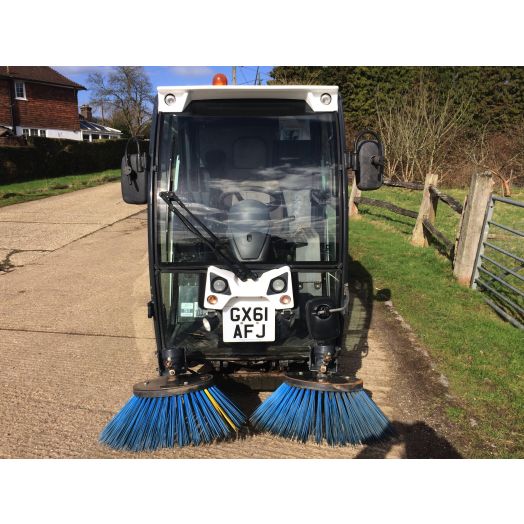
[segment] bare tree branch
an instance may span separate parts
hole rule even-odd
[[[428,86],[421,82],[417,89],[405,96],[400,103],[385,105],[376,104],[379,129],[384,141],[386,151],[387,169],[390,177],[395,177],[406,182],[423,181],[427,173],[433,172],[445,175],[445,166],[451,143],[465,128],[468,102],[454,100],[449,92],[443,95],[432,92]]]
[[[482,130],[477,139],[470,143],[466,149],[466,155],[473,165],[480,169],[489,171],[501,182],[503,196],[511,196],[512,183],[521,175],[524,167],[524,141],[523,137],[524,129],[524,123],[509,127],[502,132],[488,134],[486,125]]]
[[[121,122],[128,132],[134,136],[139,135],[151,121],[151,105],[153,100],[152,85],[143,68],[132,66],[117,66],[106,77],[99,73],[91,74],[88,79],[93,95],[92,104],[106,108],[111,114],[111,120]]]

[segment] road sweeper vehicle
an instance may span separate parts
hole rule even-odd
[[[355,444],[384,437],[390,430],[390,423],[362,388],[362,380],[337,372],[337,361],[344,349],[344,328],[348,310],[348,170],[353,170],[360,190],[376,189],[383,183],[383,149],[376,134],[367,130],[358,136],[353,151],[346,152],[342,102],[337,86],[242,86],[214,85],[187,87],[158,87],[148,151],[137,140],[131,139],[122,162],[122,195],[126,203],[147,204],[151,298],[148,308],[155,327],[159,376],[134,385],[132,398],[101,432],[101,442],[119,449],[141,450],[206,443],[233,435],[246,422],[255,429],[302,441],[313,440],[334,445]],[[222,390],[231,381],[258,390],[276,390],[248,419]],[[218,84],[225,84],[223,74],[217,77]]]

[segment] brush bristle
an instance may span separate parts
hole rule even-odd
[[[284,382],[276,391],[255,410],[250,420],[254,427],[259,430],[267,431],[273,434],[303,442],[313,439],[319,444],[324,440],[331,446],[356,445],[384,439],[393,433],[391,423],[363,389],[347,392],[320,391],[292,386]]]
[[[194,391],[185,394],[152,398],[133,396],[120,411],[111,420],[100,434],[100,442],[118,450],[143,451],[150,451],[158,448],[204,444],[229,437],[246,421],[245,415],[214,385],[207,389]]]

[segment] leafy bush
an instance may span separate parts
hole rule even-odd
[[[58,177],[64,175],[88,173],[118,168],[125,149],[126,140],[110,140],[90,143],[82,141],[51,139],[40,137],[30,137],[26,147],[0,147],[0,183],[4,184],[12,182]]]

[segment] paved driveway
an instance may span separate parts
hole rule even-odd
[[[146,303],[149,299],[145,209],[141,206],[129,206],[121,201],[119,183],[106,185],[0,209],[0,353],[0,418],[2,422],[0,457],[122,457],[126,455],[97,444],[97,436],[104,425],[129,397],[132,384],[156,373],[155,348],[152,326],[146,315]],[[360,373],[377,402],[388,415],[408,428],[416,428],[417,419],[425,416],[419,408],[424,402],[414,402],[409,387],[404,394],[397,378],[399,365],[391,349],[391,337],[384,328],[384,311],[380,309],[374,314],[370,331],[361,316],[366,312],[356,304],[353,317],[353,336],[365,337],[365,349],[358,347],[359,358],[365,352]],[[127,456],[233,458],[262,457],[299,457],[340,458],[358,456],[409,456],[404,442],[382,446],[337,449],[311,444],[303,445],[264,435],[243,435],[236,441],[195,448],[161,450],[154,453]],[[431,429],[425,455],[436,445],[448,445]],[[401,394],[419,409],[407,412],[399,398]],[[242,406],[247,399],[235,398]]]

